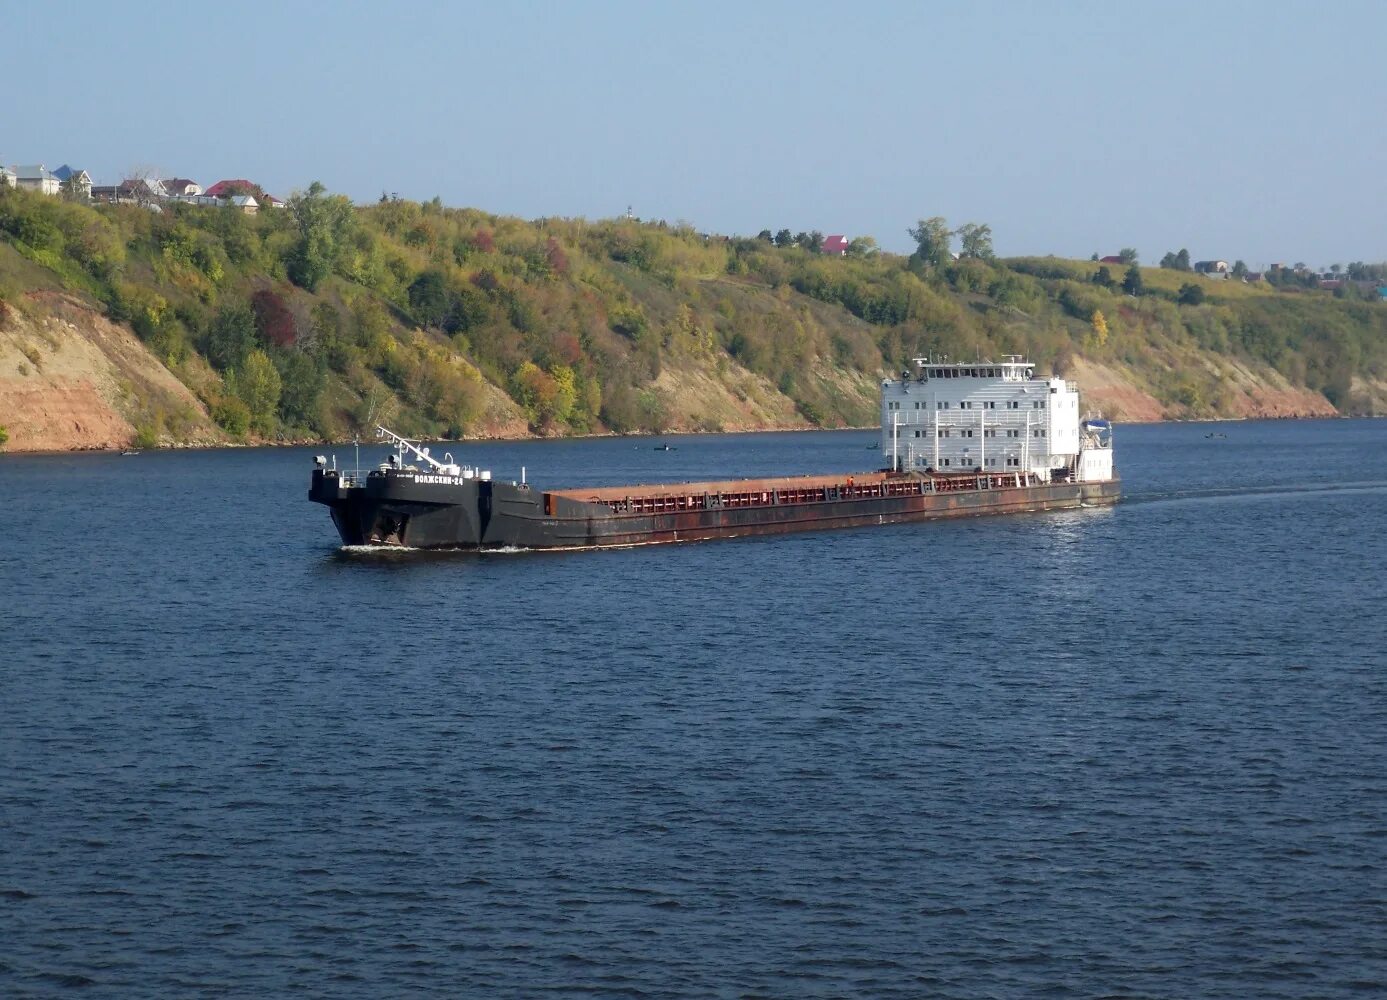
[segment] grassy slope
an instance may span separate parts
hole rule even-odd
[[[875,380],[919,352],[947,353],[956,358],[1023,352],[1043,366],[1106,372],[1179,417],[1250,413],[1240,382],[1323,393],[1345,412],[1379,409],[1387,370],[1387,307],[1144,267],[1147,295],[1137,299],[1091,283],[1096,264],[1050,258],[960,262],[931,272],[892,254],[848,260],[626,220],[519,220],[402,201],[352,209],[343,200],[311,199],[302,213],[272,212],[253,219],[214,209],[76,206],[14,192],[0,192],[0,298],[23,310],[36,289],[65,289],[128,324],[234,437],[344,437],[379,419],[421,435],[550,433],[862,424],[875,420]],[[231,350],[217,340],[225,317],[254,300],[254,327]],[[301,246],[322,249],[320,280],[305,280],[296,269]],[[1180,287],[1193,281],[1207,289],[1204,305],[1177,305]],[[336,207],[336,222],[311,230],[313,212]],[[176,438],[174,426],[152,430]]]

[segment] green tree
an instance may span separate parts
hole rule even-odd
[[[1100,266],[1091,278],[1092,283],[1100,287],[1107,289],[1111,289],[1116,286],[1116,282],[1107,266]]]
[[[1244,261],[1240,259],[1235,261],[1231,271],[1232,278],[1243,279],[1248,275],[1248,268]]]
[[[950,232],[945,219],[937,216],[926,219],[921,219],[916,227],[908,228],[908,234],[917,242],[917,251],[911,256],[913,261],[932,267],[941,267],[950,260]]]
[[[1191,270],[1191,260],[1189,251],[1183,247],[1176,255],[1175,264],[1175,269],[1187,272]]]
[[[1169,251],[1164,254],[1158,265],[1163,269],[1177,269],[1177,254],[1173,251]]]
[[[446,276],[439,269],[429,269],[420,274],[409,287],[408,292],[409,301],[416,319],[424,326],[436,327],[441,325],[448,314],[451,305]]]
[[[271,359],[262,351],[257,349],[250,352],[240,368],[234,372],[230,380],[235,394],[246,406],[250,414],[250,426],[261,434],[268,435],[273,431],[275,424],[275,413],[281,395],[282,385],[279,373]]]
[[[342,196],[325,196],[326,187],[314,180],[307,192],[290,197],[288,208],[299,230],[299,237],[286,261],[288,276],[296,285],[313,292],[318,285],[335,268],[340,253],[354,225],[354,210],[349,200]]]
[[[250,427],[250,412],[245,403],[234,396],[227,396],[214,403],[211,409],[211,415],[214,421],[228,433],[237,438],[244,437]]]
[[[954,233],[960,238],[960,257],[991,260],[995,257],[990,226],[985,224],[968,223],[959,227]]]
[[[1205,300],[1205,290],[1201,285],[1194,283],[1186,283],[1181,286],[1178,295],[1178,302],[1183,305],[1201,305]]]
[[[1144,293],[1144,280],[1139,265],[1134,262],[1127,269],[1122,286],[1125,293],[1138,297]]]
[[[8,441],[8,431],[2,426],[0,426],[0,447],[3,447]]]
[[[862,236],[850,240],[846,253],[849,258],[865,258],[873,256],[879,253],[877,243],[872,236]]]
[[[240,367],[246,357],[256,347],[256,326],[254,313],[246,303],[231,302],[223,306],[209,323],[203,339],[205,354],[214,368],[223,372]]]
[[[1138,262],[1138,251],[1134,248],[1122,248],[1119,252],[1119,259],[1121,263],[1128,264],[1132,264]]]
[[[794,241],[794,237],[790,230],[784,228],[776,232],[774,242],[777,247],[785,248],[791,246]]]
[[[319,362],[299,350],[276,352],[273,361],[279,374],[281,389],[277,405],[280,418],[286,426],[309,429],[316,428],[318,420],[317,403],[325,382],[325,374]]]

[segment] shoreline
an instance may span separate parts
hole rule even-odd
[[[538,441],[576,441],[620,438],[643,439],[807,432],[876,432],[879,428],[875,425],[844,427],[772,427],[719,431],[673,430],[657,433],[622,434],[615,432],[552,436],[539,434],[512,437],[503,435],[457,439],[427,438],[412,439],[428,445],[442,444],[459,445],[490,443],[512,443]],[[284,441],[224,442],[187,442],[136,449],[130,447],[51,449],[14,449],[8,445],[0,446],[0,459],[10,456],[30,456],[100,455],[122,457],[126,451],[148,452],[207,451],[222,449],[340,447],[357,444],[354,440],[297,439]],[[1151,426],[1165,424],[1234,424],[1239,423],[1362,419],[1367,420],[1387,418],[1387,414],[1337,414],[1333,415],[1299,415],[1277,416],[1177,418],[1151,421],[1113,421],[1116,426]],[[375,444],[378,440],[373,437],[360,440],[361,445]]]

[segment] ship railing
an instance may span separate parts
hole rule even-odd
[[[336,470],[341,487],[360,487],[365,485],[369,475],[380,472],[379,468],[360,468],[356,469],[342,469]]]

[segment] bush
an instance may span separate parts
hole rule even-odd
[[[158,432],[152,425],[142,424],[136,428],[136,432],[133,443],[137,449],[152,449],[158,446]]]
[[[239,438],[244,437],[249,430],[251,415],[249,408],[240,399],[233,397],[226,397],[214,404],[211,413],[213,420],[229,434]]]

